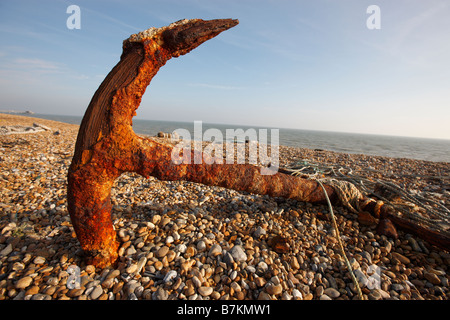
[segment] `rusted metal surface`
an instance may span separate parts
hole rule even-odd
[[[123,52],[118,63],[107,76],[94,95],[88,107],[81,124],[75,148],[74,156],[68,174],[68,208],[77,237],[86,255],[87,262],[98,267],[104,267],[114,263],[118,256],[118,243],[111,218],[112,205],[110,199],[111,188],[115,180],[124,172],[136,172],[146,177],[153,176],[162,180],[185,180],[255,193],[288,198],[315,203],[326,201],[324,193],[317,182],[296,177],[279,172],[273,175],[262,175],[259,167],[246,164],[206,164],[174,164],[171,157],[173,146],[160,143],[137,136],[132,129],[132,119],[151,80],[162,66],[170,59],[187,53],[222,32],[238,24],[238,20],[224,19],[206,21],[198,19],[180,21],[163,28],[147,30],[132,36],[123,42]],[[380,207],[366,200],[366,211],[375,212],[380,217]],[[324,186],[328,196],[333,201],[337,200],[333,187]],[[192,159],[195,155],[193,150]]]
[[[68,180],[68,207],[77,237],[87,257],[88,262],[102,268],[114,262],[117,258],[118,243],[111,219],[111,209],[110,194],[114,180],[124,172],[136,172],[146,177],[153,176],[163,180],[186,180],[210,185],[214,185],[261,194],[266,194],[312,202],[324,201],[324,194],[316,182],[302,179],[279,173],[265,176],[260,174],[260,168],[252,165],[238,164],[234,165],[222,164],[174,164],[171,158],[172,146],[139,137],[132,131],[132,118],[150,81],[160,68],[170,59],[187,53],[209,39],[238,24],[237,20],[228,19],[205,21],[196,19],[181,21],[160,29],[152,29],[132,36],[124,42],[122,55],[119,62],[108,75],[94,95],[86,112],[80,127],[72,163],[69,169]],[[333,198],[333,188],[326,187],[330,197]]]

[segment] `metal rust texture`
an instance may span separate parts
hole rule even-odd
[[[220,164],[204,161],[200,164],[175,164],[171,157],[173,146],[137,136],[132,129],[132,120],[148,85],[157,72],[169,59],[183,55],[224,31],[237,25],[239,20],[228,19],[206,20],[195,19],[179,21],[160,29],[152,28],[131,36],[123,42],[123,51],[118,63],[107,76],[95,93],[84,115],[78,135],[73,158],[68,174],[68,208],[77,237],[86,257],[86,262],[101,268],[116,263],[119,245],[111,218],[112,205],[110,199],[111,189],[116,178],[125,172],[135,172],[146,177],[153,176],[162,180],[182,180],[217,186],[254,193],[294,199],[314,203],[326,201],[325,194],[317,182],[278,172],[272,175],[262,175],[260,167],[247,164]],[[325,186],[327,194],[333,203],[337,200],[333,187]],[[376,205],[371,209],[366,200],[368,210],[373,212]],[[192,151],[191,159],[199,155]]]

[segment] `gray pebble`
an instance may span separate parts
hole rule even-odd
[[[101,295],[102,295],[103,291],[102,287],[99,285],[97,285],[92,291],[90,295],[90,298],[94,300],[98,299]]]
[[[245,261],[247,260],[247,256],[243,248],[239,245],[235,245],[229,252],[232,256],[234,260],[238,262]]]
[[[158,288],[152,295],[152,300],[167,300],[168,298],[168,293],[163,288],[159,287]]]

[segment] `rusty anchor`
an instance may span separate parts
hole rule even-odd
[[[259,194],[288,198],[314,203],[325,202],[325,193],[316,181],[305,179],[280,172],[273,175],[262,175],[258,166],[247,164],[174,164],[171,160],[172,145],[161,143],[138,136],[132,131],[132,119],[147,87],[160,68],[171,58],[183,55],[224,31],[237,25],[239,20],[227,19],[205,20],[193,19],[175,22],[166,27],[149,29],[131,36],[123,42],[123,51],[119,61],[106,77],[95,93],[86,111],[81,123],[75,147],[74,155],[68,173],[68,208],[76,235],[86,256],[86,262],[101,268],[115,263],[118,257],[118,243],[111,217],[112,205],[110,199],[111,189],[116,178],[125,172],[135,172],[145,177],[153,176],[161,180],[184,180]],[[369,199],[360,199],[362,209],[383,217],[390,216],[390,207],[377,205],[376,201]],[[328,185],[324,185],[326,194],[332,202],[338,201],[335,189]]]

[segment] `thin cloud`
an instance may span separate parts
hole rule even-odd
[[[190,83],[189,86],[196,87],[201,87],[213,89],[224,90],[239,90],[243,88],[238,86],[219,85],[215,84],[199,83]]]
[[[42,73],[61,73],[62,71],[63,65],[50,61],[48,61],[40,59],[32,58],[33,59],[27,58],[18,58],[14,60],[13,59],[14,66],[17,68],[22,69],[26,69],[36,71],[38,71]]]

